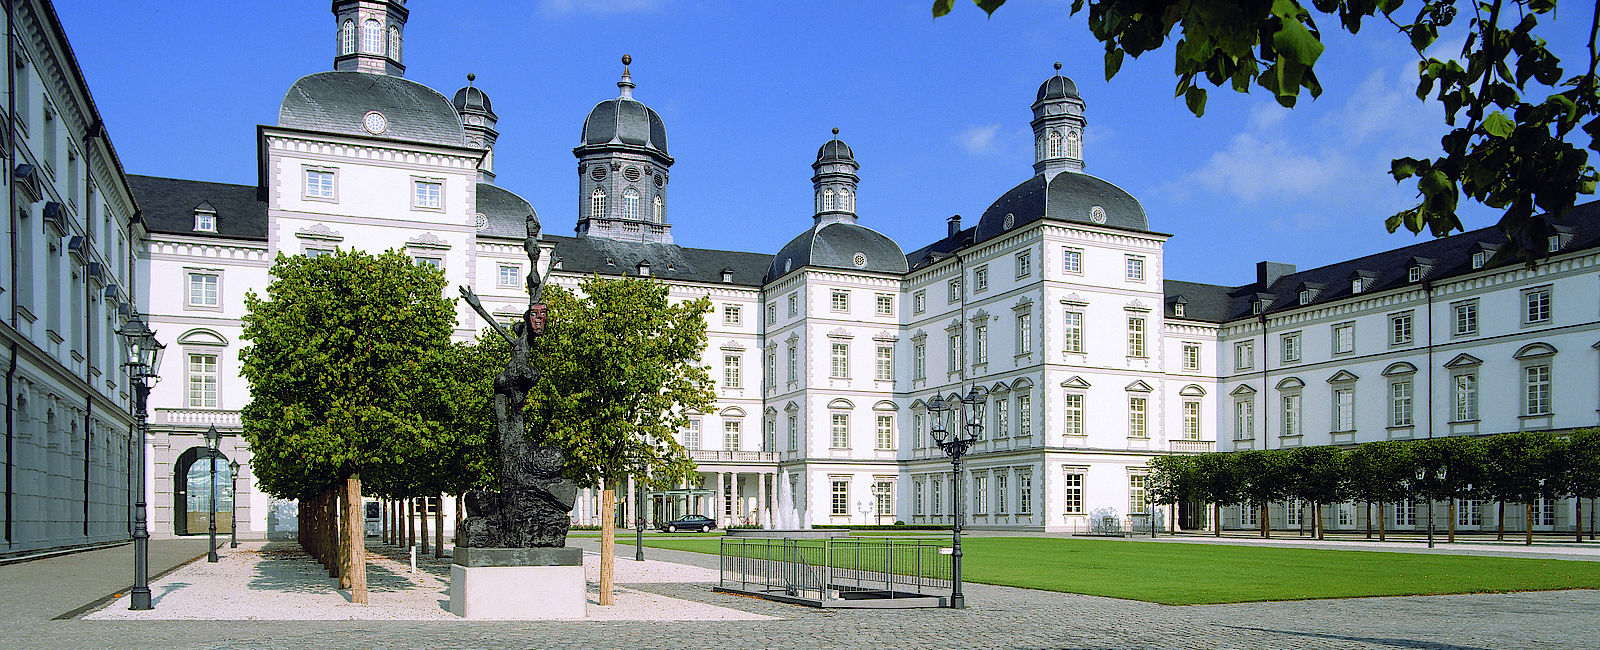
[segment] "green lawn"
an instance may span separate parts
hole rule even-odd
[[[967,581],[1137,600],[1177,605],[1328,598],[1600,588],[1600,562],[1198,544],[1137,542],[1124,540],[1022,537],[978,537],[964,539],[963,576]],[[717,554],[719,540],[655,537],[646,539],[646,546]]]

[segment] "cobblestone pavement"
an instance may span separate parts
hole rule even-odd
[[[776,621],[668,623],[632,622],[523,622],[519,623],[347,621],[246,622],[231,621],[165,621],[154,623],[72,620],[28,620],[0,633],[0,647],[103,647],[109,645],[242,648],[387,646],[422,647],[660,647],[666,639],[691,634],[696,645],[787,648],[871,647],[1050,648],[1388,648],[1487,649],[1596,647],[1600,640],[1600,591],[1578,591],[1328,600],[1177,607],[1112,599],[982,585],[967,586],[967,610],[824,610],[711,592],[708,585],[687,583],[629,584],[637,590],[778,617]],[[703,566],[716,562],[713,556],[648,548],[649,558]],[[10,598],[27,596],[10,589]],[[618,557],[632,557],[625,547]]]

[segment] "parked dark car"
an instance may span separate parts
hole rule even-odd
[[[716,528],[716,522],[708,517],[697,515],[689,515],[661,524],[660,529],[665,532],[672,533],[683,531],[689,531],[708,532]]]

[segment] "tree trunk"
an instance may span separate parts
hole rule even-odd
[[[1372,530],[1371,501],[1365,502],[1365,517],[1366,539],[1372,539]]]
[[[1449,502],[1448,511],[1448,543],[1455,543],[1457,521],[1456,504],[1456,500],[1452,498]]]
[[[349,550],[347,568],[345,577],[341,582],[348,582],[351,590],[351,602],[357,604],[368,604],[368,593],[366,575],[364,518],[364,506],[361,494],[361,483],[359,475],[352,475],[345,482],[346,509],[344,515],[346,534],[345,539]]]
[[[1532,515],[1532,501],[1525,503],[1525,545],[1531,546],[1533,533],[1532,528],[1533,524]]]
[[[342,551],[339,539],[338,494],[335,488],[330,488],[324,495],[322,512],[318,514],[324,521],[323,542],[327,557],[326,562],[330,577],[337,578],[342,578]]]
[[[438,497],[438,506],[435,510],[435,533],[434,556],[437,560],[444,558],[443,548],[444,544],[443,521],[443,502],[444,496],[441,492]]]
[[[1321,510],[1322,503],[1316,501],[1313,505],[1313,513],[1314,519],[1313,526],[1315,538],[1320,540],[1324,539],[1323,523],[1322,519]]]
[[[425,555],[429,553],[428,516],[428,509],[429,505],[427,497],[418,497],[421,504],[421,511],[418,518],[419,522],[419,555]]]
[[[1583,540],[1583,522],[1582,517],[1583,511],[1581,503],[1581,497],[1574,497],[1575,507],[1575,517],[1574,521],[1575,537],[1575,541],[1581,543]]]
[[[1262,538],[1270,538],[1270,511],[1268,502],[1263,501],[1260,506],[1261,531],[1260,531]]]
[[[416,506],[414,498],[406,498],[405,503],[406,524],[404,528],[406,536],[406,547],[411,547],[417,545],[416,532]]]
[[[465,518],[463,494],[457,494],[454,499],[455,503],[455,530],[459,531],[461,525]]]
[[[1220,537],[1222,529],[1221,510],[1221,503],[1213,503],[1213,514],[1212,521],[1215,537]]]
[[[336,486],[336,496],[332,501],[334,508],[333,517],[338,522],[336,544],[338,549],[337,560],[339,589],[352,589],[352,567],[356,550],[352,540],[352,532],[346,515],[352,507],[359,508],[359,503],[352,505],[349,492],[347,479]]]
[[[601,549],[600,576],[598,591],[598,604],[603,606],[614,605],[613,587],[614,583],[616,494],[611,481],[605,483],[602,495]]]
[[[1497,501],[1497,541],[1504,541],[1504,512],[1505,506],[1504,501]]]
[[[1385,515],[1386,511],[1385,502],[1379,500],[1378,505],[1378,519],[1379,541],[1386,541],[1386,526]]]

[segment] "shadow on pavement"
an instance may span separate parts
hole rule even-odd
[[[1234,629],[1276,633],[1289,635],[1381,645],[1399,648],[1412,648],[1428,650],[1493,650],[1476,646],[1466,646],[1411,639],[1364,637],[1254,627],[1227,625],[1217,625],[1221,627]]]

